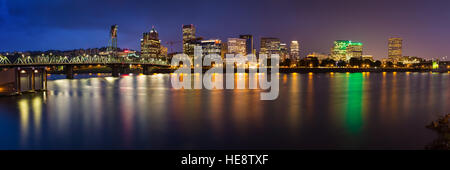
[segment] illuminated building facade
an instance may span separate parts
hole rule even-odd
[[[306,56],[309,58],[318,58],[316,59],[320,60],[328,59],[330,57],[326,54],[324,54],[316,52],[311,52],[313,53],[310,53]]]
[[[228,38],[228,53],[231,54],[240,54],[244,56],[246,55],[246,39],[236,38]]]
[[[296,40],[292,41],[291,40],[290,49],[290,53],[291,59],[295,60],[299,60],[300,58],[299,49],[299,45],[298,41],[294,41]]]
[[[334,44],[331,50],[331,55],[333,59],[337,61],[340,60],[346,60],[347,52],[347,47],[349,46],[350,42],[349,40],[338,40],[334,41]]]
[[[374,61],[374,59],[373,55],[362,55],[362,60],[367,60]]]
[[[228,47],[227,43],[221,43],[221,58],[224,59],[225,58],[228,51]]]
[[[202,40],[201,42],[202,52],[203,56],[205,56],[209,54],[216,54],[220,56],[221,56],[222,46],[221,40],[217,39],[212,39],[210,40]]]
[[[402,39],[400,38],[389,38],[388,43],[388,57],[392,62],[396,63],[401,59],[402,55]]]
[[[281,61],[284,61],[289,58],[289,51],[286,43],[280,43],[280,57]]]
[[[191,57],[194,55],[194,49],[195,45],[199,45],[198,41],[196,39],[196,35],[195,37],[196,30],[194,26],[195,25],[189,24],[191,25],[184,25],[182,26],[183,44],[183,53],[186,54]]]
[[[401,62],[404,64],[417,64],[425,61],[425,60],[416,56],[402,56],[400,60],[398,61]]]
[[[347,48],[347,55],[346,59],[347,61],[351,59],[351,58],[355,58],[362,59],[363,53],[363,44],[359,42],[351,42],[350,40],[350,43]]]
[[[168,55],[168,48],[162,45],[161,46],[161,54],[160,52],[161,58],[166,59],[167,59]]]
[[[151,32],[147,32],[143,33],[143,39],[141,39],[141,57],[145,59],[149,59],[151,58],[156,59],[160,59],[161,57],[161,43],[158,36],[158,32],[156,31],[154,27],[149,31]]]
[[[353,42],[349,40],[336,40],[331,50],[331,58],[337,61],[341,60],[343,61],[347,61],[354,57],[357,58],[361,59],[363,52],[362,53],[363,48],[363,44],[359,42]]]
[[[268,54],[270,56],[272,54],[276,54],[280,55],[280,44],[281,44],[279,39],[277,38],[266,37],[262,37],[261,39],[260,50],[260,54]]]
[[[242,35],[238,36],[242,39],[245,39],[246,41],[246,54],[255,54],[254,46],[253,41],[253,36],[251,35]]]

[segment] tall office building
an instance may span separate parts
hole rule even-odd
[[[389,38],[388,43],[388,58],[395,63],[397,63],[402,57],[402,39],[400,38]]]
[[[251,35],[242,35],[238,36],[242,39],[245,39],[246,41],[246,54],[255,54],[254,46],[253,41],[253,36]]]
[[[355,58],[362,59],[363,53],[363,44],[360,42],[350,42],[350,43],[347,48],[347,55],[346,59],[349,60],[352,58]]]
[[[184,41],[192,40],[196,38],[195,36],[196,30],[193,24],[189,24],[191,25],[184,25],[182,26],[183,40]]]
[[[337,40],[333,42],[333,46],[331,50],[331,56],[334,60],[338,61],[339,60],[346,60],[347,54],[347,48],[350,43],[350,41],[348,40]]]
[[[336,40],[331,50],[331,58],[337,61],[339,60],[346,61],[350,60],[350,58],[357,57],[361,58],[362,56],[362,50],[363,44],[359,42],[353,42],[349,40]]]
[[[158,33],[154,27],[153,26],[149,33],[147,32],[143,33],[143,39],[141,39],[141,57],[145,59],[149,59],[152,58],[157,59],[155,58],[160,58],[161,50],[161,43],[158,36]]]
[[[272,54],[280,54],[280,40],[278,38],[266,37],[262,37],[261,39],[260,50],[260,54],[268,54],[270,56]]]
[[[300,58],[299,49],[299,45],[298,41],[294,40],[295,41],[291,41],[290,48],[290,53],[291,59],[295,60],[299,60]]]
[[[228,49],[228,53],[231,54],[240,54],[244,56],[246,55],[246,39],[236,38],[228,38],[228,44],[227,42]]]
[[[280,43],[280,57],[281,61],[285,61],[286,60],[289,58],[289,51],[286,43]]]
[[[194,49],[195,45],[199,45],[199,43],[197,41],[195,36],[196,30],[194,26],[195,25],[189,24],[191,25],[184,25],[182,26],[183,44],[183,53],[188,55],[192,57],[194,54]]]

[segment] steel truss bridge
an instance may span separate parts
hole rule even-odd
[[[33,67],[44,67],[59,66],[63,66],[67,76],[67,78],[73,78],[73,66],[90,65],[102,65],[107,66],[112,68],[112,76],[119,76],[123,72],[124,68],[133,65],[140,65],[143,69],[143,73],[147,75],[151,67],[171,67],[166,61],[162,61],[151,59],[135,59],[123,58],[104,56],[81,56],[73,57],[45,55],[35,57],[25,56],[18,57],[15,61],[11,62],[8,57],[4,56],[0,56],[0,68],[10,68]]]

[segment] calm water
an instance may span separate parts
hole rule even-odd
[[[436,138],[435,133],[423,127],[439,115],[450,112],[450,74],[412,73],[354,73],[350,74],[336,73],[334,74],[279,74],[280,94],[276,101],[263,101],[259,100],[261,90],[176,90],[171,88],[170,75],[164,74],[145,76],[130,76],[118,78],[106,77],[82,78],[72,80],[62,79],[48,81],[48,93],[40,93],[11,97],[0,97],[0,149],[331,149],[422,149]],[[58,75],[52,75],[50,79],[59,79]]]

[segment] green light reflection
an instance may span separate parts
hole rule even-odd
[[[358,133],[362,130],[363,124],[363,119],[362,115],[363,109],[363,92],[364,78],[362,73],[351,73],[347,78],[348,85],[347,92],[346,109],[345,115],[346,125],[350,133]]]

